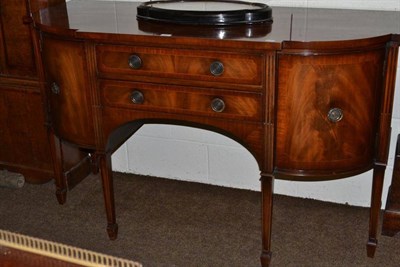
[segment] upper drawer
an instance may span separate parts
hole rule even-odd
[[[137,81],[147,81],[164,83],[168,80],[168,83],[200,86],[243,89],[253,91],[260,91],[263,83],[264,58],[262,53],[246,54],[226,52],[219,52],[183,49],[150,48],[130,46],[122,46],[100,45],[97,48],[97,59],[98,71],[101,77],[117,79],[123,79]]]

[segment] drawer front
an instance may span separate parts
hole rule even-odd
[[[160,112],[175,113],[191,115],[198,115],[245,120],[262,121],[262,110],[261,95],[257,93],[239,92],[234,92],[227,90],[197,89],[174,86],[166,86],[150,84],[104,81],[100,84],[103,105],[110,107],[144,110],[152,112]]]
[[[118,46],[99,45],[97,48],[97,63],[100,76],[117,79],[124,79],[138,81],[164,82],[167,77],[169,83],[180,84],[189,82],[194,85],[219,87],[232,88],[242,85],[247,85],[245,90],[260,90],[263,82],[264,57],[261,53],[257,54],[247,54],[224,52],[216,52],[196,50],[153,48]]]

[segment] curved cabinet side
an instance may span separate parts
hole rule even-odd
[[[45,68],[47,85],[46,89],[49,97],[50,106],[51,122],[55,132],[61,139],[65,140],[84,147],[94,147],[94,129],[93,118],[90,100],[90,95],[87,84],[89,79],[86,62],[85,51],[85,47],[83,42],[72,41],[56,39],[44,34],[42,42],[43,48],[43,64]]]
[[[276,140],[276,169],[277,177],[303,180],[324,179],[332,179],[362,172],[372,168],[375,154],[375,139],[377,131],[383,82],[382,77],[386,50],[384,46],[368,51],[346,53],[318,54],[309,53],[304,55],[300,54],[282,53],[279,57],[278,92]]]

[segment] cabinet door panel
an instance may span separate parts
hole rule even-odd
[[[366,168],[372,165],[374,156],[375,136],[379,111],[379,102],[381,95],[383,65],[385,49],[375,51],[354,54],[309,56],[293,55],[280,55],[279,60],[278,102],[277,116],[276,165],[278,169],[284,172],[290,172],[294,170],[301,170],[302,176],[309,171],[342,172]]]
[[[0,5],[1,15],[0,19],[1,27],[1,34],[0,34],[2,50],[1,69],[1,73],[6,75],[26,77],[36,77],[36,71],[33,48],[31,40],[29,25],[23,23],[23,19],[28,13],[25,0],[0,0]]]
[[[38,90],[30,89],[21,90],[17,88],[10,88],[2,86],[0,89],[0,138],[1,142],[0,149],[0,164],[30,169],[34,171],[40,171],[52,173],[52,166],[46,130],[44,123],[44,117],[41,96]],[[41,178],[46,180],[46,177]]]
[[[63,139],[87,147],[93,147],[95,143],[93,139],[94,133],[94,128],[92,110],[90,99],[90,92],[88,83],[89,79],[86,63],[84,44],[80,42],[64,41],[45,36],[43,39],[43,61],[46,73],[47,86],[50,104],[52,124],[57,135]]]

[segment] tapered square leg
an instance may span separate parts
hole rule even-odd
[[[48,141],[49,139],[51,157],[53,162],[54,176],[56,188],[56,196],[59,204],[65,204],[67,196],[67,182],[63,172],[63,160],[61,140],[57,137],[51,129],[49,129],[48,134]]]
[[[381,202],[383,183],[384,176],[386,165],[375,164],[373,175],[373,180],[371,198],[370,218],[369,225],[369,236],[367,244],[367,256],[372,258],[374,256],[377,245],[377,233],[381,206]]]
[[[98,154],[100,167],[100,171],[102,182],[104,198],[107,220],[107,231],[108,235],[111,240],[115,240],[117,238],[118,230],[118,226],[116,222],[115,206],[114,199],[113,178],[112,174],[111,153],[106,153],[104,154]]]
[[[262,196],[262,245],[261,262],[261,266],[266,267],[270,265],[272,255],[271,250],[271,237],[272,219],[273,197],[273,188],[274,178],[272,175],[262,174],[261,178]]]

